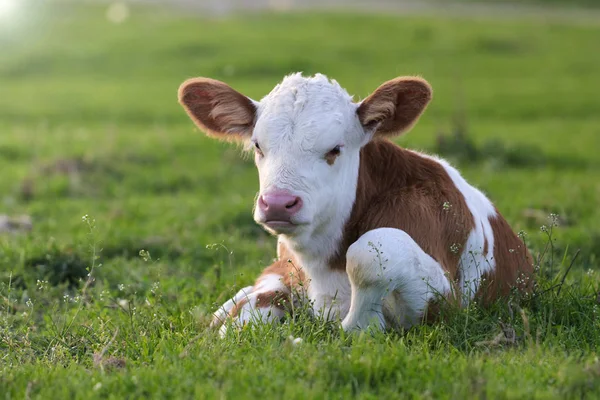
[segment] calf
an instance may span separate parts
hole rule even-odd
[[[431,101],[432,89],[426,81],[417,77],[400,77],[384,83],[359,104],[336,82],[320,74],[309,78],[294,74],[287,77],[259,102],[242,95],[224,83],[206,78],[189,79],[179,88],[179,101],[198,127],[214,138],[245,143],[254,150],[260,185],[253,218],[268,231],[278,236],[278,259],[262,273],[254,285],[242,289],[215,313],[213,323],[225,332],[228,318],[239,326],[252,320],[275,321],[284,316],[295,292],[308,296],[314,312],[329,318],[340,318],[344,329],[363,329],[372,324],[378,327],[408,327],[421,321],[429,309],[429,315],[435,313],[434,301],[443,298],[465,304],[478,296],[484,304],[509,294],[513,288],[524,292],[531,286],[532,260],[529,252],[486,196],[465,181],[456,169],[442,159],[398,147],[389,140],[410,129]]]

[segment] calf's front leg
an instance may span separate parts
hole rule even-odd
[[[346,266],[352,289],[351,304],[349,312],[341,324],[345,330],[362,329],[372,326],[382,329],[401,326],[407,328],[420,322],[430,302],[438,295],[447,296],[451,290],[450,283],[441,265],[422,250],[418,244],[404,231],[392,228],[378,228],[365,233],[348,249]]]

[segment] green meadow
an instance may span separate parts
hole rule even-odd
[[[134,6],[122,24],[106,19],[106,6],[57,3],[35,6],[30,1],[14,18],[0,22],[0,213],[10,219],[0,238],[0,399],[239,398],[338,399],[351,398],[598,398],[600,394],[600,154],[600,24],[521,18],[414,16],[350,13],[261,13],[212,16],[180,9]],[[435,98],[416,128],[396,141],[403,146],[447,157],[470,182],[486,192],[516,231],[522,231],[539,267],[538,285],[532,298],[484,309],[475,304],[463,310],[449,310],[445,321],[400,332],[347,335],[335,324],[312,319],[304,312],[278,326],[247,327],[221,339],[207,326],[212,312],[240,288],[248,285],[275,256],[276,241],[253,222],[251,210],[259,182],[252,162],[239,148],[211,140],[195,128],[177,102],[177,86],[187,78],[201,75],[221,80],[258,100],[288,73],[325,74],[335,79],[359,101],[384,81],[400,75],[421,75],[433,85]]]

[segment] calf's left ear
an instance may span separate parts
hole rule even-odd
[[[186,81],[180,86],[178,94],[179,102],[196,125],[208,135],[223,140],[232,141],[236,140],[242,141],[251,137],[256,117],[256,107],[254,102],[249,98],[236,91],[223,82],[208,78],[194,78]]]
[[[366,130],[374,130],[377,135],[391,136],[398,135],[407,131],[414,125],[427,106],[432,97],[432,89],[428,82],[418,77],[398,77],[383,84],[378,88],[359,105],[357,112],[360,122]]]

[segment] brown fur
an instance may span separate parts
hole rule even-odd
[[[282,291],[271,291],[269,292],[262,293],[257,296],[256,307],[259,308],[267,308],[272,306],[277,308],[286,309],[289,304],[290,298],[289,294]]]
[[[360,123],[368,129],[377,127],[377,135],[390,136],[402,133],[410,129],[416,122],[432,98],[432,88],[424,79],[417,77],[399,77],[384,83],[362,102],[357,111]]]
[[[459,260],[470,233],[475,226],[473,217],[462,194],[453,182],[441,164],[382,139],[373,141],[362,149],[356,200],[350,218],[346,224],[343,242],[339,252],[331,261],[332,268],[345,269],[347,248],[363,234],[373,229],[384,227],[396,228],[407,232],[424,251],[437,261],[448,274],[457,294],[458,290],[456,283],[460,280]],[[497,298],[508,295],[513,286],[522,291],[532,288],[533,260],[525,245],[512,230],[497,210],[497,216],[490,220],[494,236],[494,257],[496,265],[495,272],[486,276],[487,284],[480,288],[478,295],[487,304]],[[488,243],[485,239],[483,252],[487,252]],[[429,315],[435,315],[435,310],[430,310]]]
[[[229,317],[233,317],[237,316],[244,305],[248,303],[248,302],[247,298],[243,298],[235,304],[233,308],[231,309],[229,313]]]
[[[387,227],[400,229],[408,233],[424,251],[436,259],[449,274],[449,278],[453,280],[458,279],[459,271],[458,266],[461,252],[471,231],[474,227],[474,221],[463,197],[441,164],[411,151],[403,149],[384,139],[371,141],[362,149],[356,200],[350,218],[346,224],[343,244],[338,254],[331,262],[333,268],[345,269],[345,253],[348,247],[363,234],[372,229]]]
[[[325,157],[327,164],[331,166],[335,163],[335,161],[337,158],[339,154],[337,154],[327,153]]]
[[[194,78],[186,81],[180,86],[178,94],[179,100],[187,113],[197,126],[211,136],[226,141],[241,140],[251,136],[256,116],[256,108],[250,99],[236,91],[223,82],[207,78]]]
[[[529,292],[533,286],[533,259],[522,239],[515,235],[506,221],[497,211],[497,217],[489,219],[494,236],[494,249],[493,256],[496,264],[496,268],[492,273],[484,274],[485,281],[478,290],[477,296],[482,299],[484,304],[489,304],[499,298],[508,296],[513,288],[517,289],[521,293]]]

